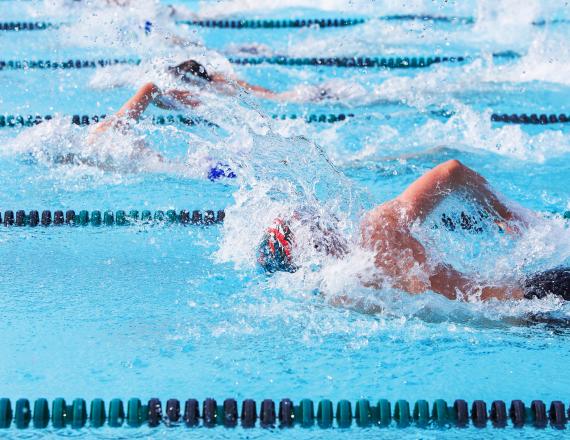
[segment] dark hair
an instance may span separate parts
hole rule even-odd
[[[212,79],[203,65],[194,60],[187,60],[175,66],[169,67],[169,71],[184,81],[188,74],[201,78],[211,83]]]

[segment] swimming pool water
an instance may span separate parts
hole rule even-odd
[[[247,2],[174,2],[207,17],[378,17],[384,15],[421,13],[476,17],[476,25],[373,21],[359,26],[327,29],[227,30],[177,26],[163,16],[160,3],[144,2],[126,18],[123,10],[55,1],[0,1],[0,21],[33,19],[74,24],[57,30],[0,33],[1,59],[93,59],[131,56],[143,59],[140,66],[117,66],[105,69],[0,71],[0,114],[97,114],[114,112],[145,81],[165,81],[160,66],[192,55],[209,61],[209,66],[276,90],[296,88],[299,103],[277,104],[242,95],[234,99],[208,94],[195,112],[218,125],[156,127],[143,121],[132,138],[112,137],[104,146],[117,165],[113,170],[54,164],[49,158],[62,151],[89,152],[86,127],[71,127],[64,118],[32,128],[0,128],[0,210],[227,209],[227,224],[204,227],[142,224],[120,228],[0,228],[0,394],[7,397],[124,398],[234,398],[349,399],[455,399],[567,401],[570,381],[563,372],[570,359],[569,306],[550,298],[518,304],[452,303],[432,293],[415,297],[389,288],[374,293],[358,286],[358,256],[344,264],[312,260],[305,271],[268,277],[255,267],[253,253],[260,229],[281,203],[289,207],[302,203],[325,207],[342,220],[349,237],[361,212],[396,195],[425,171],[453,157],[482,173],[498,191],[526,208],[540,211],[540,219],[517,241],[491,230],[482,235],[423,228],[447,259],[491,279],[570,263],[570,232],[560,214],[569,209],[570,139],[569,125],[521,126],[490,122],[490,113],[569,113],[570,88],[567,37],[570,25],[532,26],[533,20],[564,18],[570,13],[564,2],[520,4],[514,1],[428,2],[290,2],[280,5]],[[230,66],[224,56],[251,52],[253,47],[259,53],[297,57],[418,55],[474,56],[469,62],[396,70],[269,66]],[[349,429],[351,436],[483,438],[515,436],[514,431],[469,429]],[[375,314],[332,306],[315,292],[325,290],[370,298],[383,310]],[[125,152],[140,138],[174,162],[164,167],[144,160],[128,165]],[[205,48],[173,46],[158,35],[145,36],[135,25],[150,16],[159,30],[202,42]],[[331,124],[271,120],[271,114],[355,114],[345,122]],[[230,163],[239,179],[210,182],[205,177],[205,157]],[[120,430],[123,436],[204,437],[204,429]],[[294,430],[273,433],[310,438],[347,435],[345,431]],[[217,429],[207,433],[213,437],[265,437],[265,432]],[[515,435],[539,438],[561,435],[552,428],[541,431],[526,428]],[[522,55],[514,59],[493,59],[492,54],[509,49]],[[77,435],[118,435],[107,427],[98,434],[85,430]],[[530,324],[529,315],[539,313],[545,320]],[[31,435],[11,430],[1,436]],[[327,99],[314,99],[325,88]],[[167,114],[152,108],[149,114]]]

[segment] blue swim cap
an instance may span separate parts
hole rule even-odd
[[[229,166],[220,162],[219,162],[208,170],[208,180],[215,181],[222,178],[228,178],[232,179],[238,177]]]
[[[258,248],[258,262],[267,272],[272,273],[277,271],[294,272],[298,269],[292,262],[292,251],[293,235],[288,225],[282,219],[276,219],[272,225],[267,230]]]

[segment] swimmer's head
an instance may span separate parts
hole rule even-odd
[[[276,219],[266,231],[258,248],[258,262],[267,272],[272,273],[277,271],[294,272],[299,268],[294,262],[293,248],[294,238],[291,228],[291,224],[295,225],[304,243],[320,254],[340,258],[348,253],[348,244],[333,224],[327,226],[314,211],[305,207],[295,211],[288,220]],[[298,248],[297,251],[303,252],[306,250]],[[337,223],[333,216],[332,220]],[[307,251],[311,252],[307,247]]]
[[[267,272],[272,273],[279,271],[294,272],[298,269],[293,263],[292,255],[293,235],[287,223],[281,219],[275,219],[272,225],[266,231],[258,248],[258,262]]]
[[[198,79],[201,79],[211,83],[212,77],[208,73],[203,65],[194,60],[187,60],[175,66],[169,67],[169,71],[178,78],[185,82],[194,82]]]

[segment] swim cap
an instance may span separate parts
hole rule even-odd
[[[281,219],[275,219],[273,224],[267,230],[258,248],[258,262],[267,272],[272,273],[277,271],[294,272],[298,269],[292,262],[292,249],[293,235],[288,225]]]

